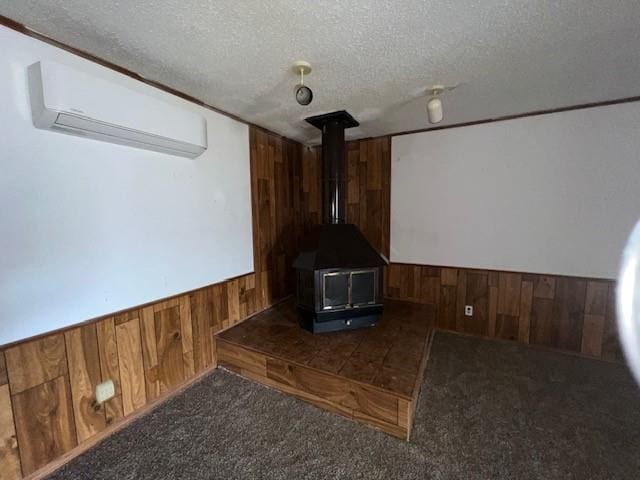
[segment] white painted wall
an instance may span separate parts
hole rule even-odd
[[[249,144],[249,135],[247,126],[13,31],[0,26],[0,184],[0,345],[253,271]],[[35,129],[31,120],[26,71],[27,66],[39,60],[52,60],[198,112],[207,118],[209,150],[194,160]]]
[[[393,137],[392,144],[391,220],[391,260],[395,262],[456,266],[608,278],[616,278],[622,247],[634,224],[640,216],[640,102],[531,117],[501,122]]]

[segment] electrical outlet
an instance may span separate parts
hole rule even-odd
[[[106,381],[97,385],[96,384],[95,395],[96,401],[98,404],[102,404],[115,396],[115,386],[113,380],[110,379]]]
[[[468,316],[473,316],[473,306],[470,305],[466,305],[465,308],[465,315]]]

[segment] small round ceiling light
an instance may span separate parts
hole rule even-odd
[[[296,101],[301,105],[306,106],[312,102],[313,98],[313,93],[311,89],[304,84],[304,76],[310,74],[312,70],[310,63],[301,60],[294,62],[292,69],[296,75],[300,75],[300,82],[296,85],[295,94]]]
[[[430,123],[436,124],[442,121],[444,117],[443,104],[440,95],[444,92],[453,90],[461,84],[458,84],[453,86],[435,85],[428,89],[430,93],[430,97],[427,103],[427,108],[428,118]]]
[[[435,124],[441,122],[443,119],[443,108],[441,100],[438,95],[444,91],[444,87],[440,85],[436,85],[431,88],[431,96],[427,104],[427,110],[429,122]]]

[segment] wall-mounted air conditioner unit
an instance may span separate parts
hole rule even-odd
[[[203,153],[207,148],[206,119],[188,109],[162,101],[115,83],[104,80],[56,63],[42,61],[29,66],[28,72],[33,122],[36,127],[175,155],[194,158]]]

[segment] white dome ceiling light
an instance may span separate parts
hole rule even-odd
[[[436,124],[442,121],[444,117],[443,106],[440,96],[443,92],[450,91],[456,88],[459,84],[453,86],[435,85],[428,89],[430,93],[430,97],[427,103],[427,108],[428,118],[430,123]]]
[[[443,112],[442,101],[437,97],[437,93],[434,93],[430,99],[427,104],[427,110],[428,114],[429,122],[435,124],[440,122],[443,118]]]

